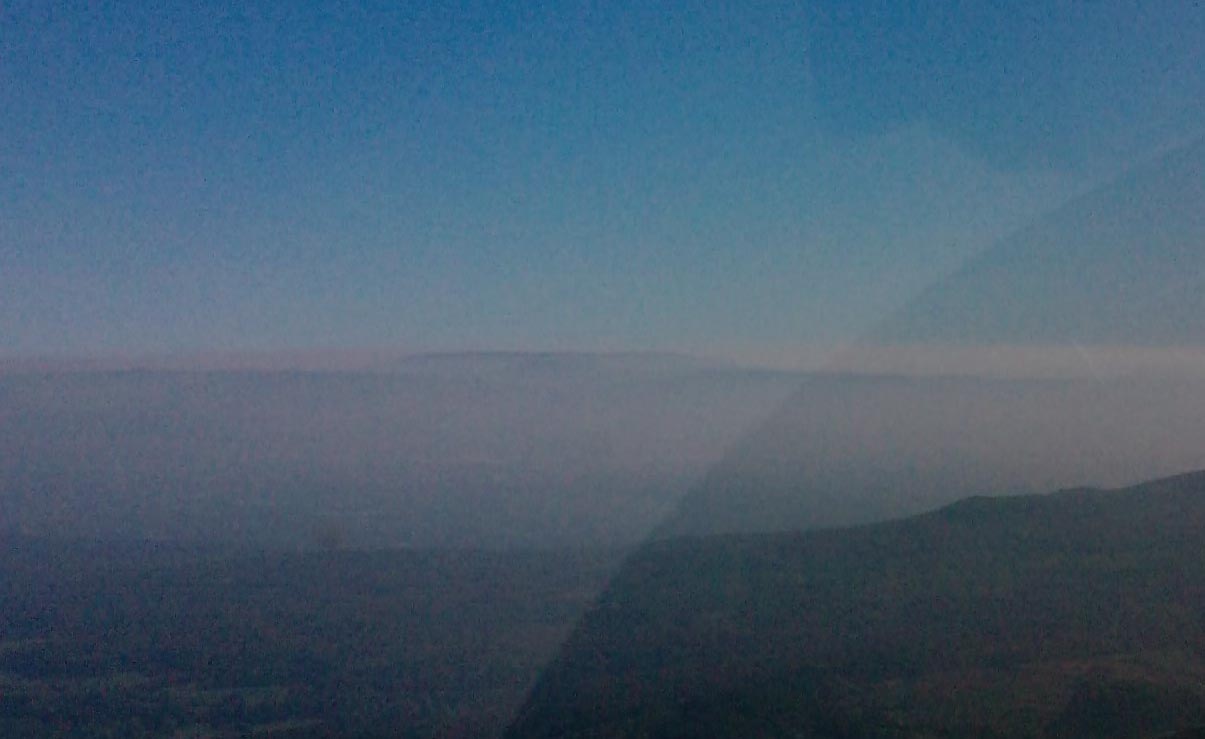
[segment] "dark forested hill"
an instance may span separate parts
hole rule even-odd
[[[1205,723],[1205,472],[1112,491],[1080,489],[1040,496],[971,498],[928,514],[876,525],[804,533],[682,538],[651,543],[627,562],[542,678],[509,732],[512,737],[686,736],[933,737],[963,736],[1154,737]]]

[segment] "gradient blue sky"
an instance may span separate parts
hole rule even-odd
[[[935,3],[926,11],[911,3],[332,3],[46,3],[16,1],[0,7],[0,356],[383,347],[406,349],[670,349],[739,356],[773,347],[846,342],[986,245],[1162,148],[1199,132],[1205,96],[1205,11],[1199,3]]]

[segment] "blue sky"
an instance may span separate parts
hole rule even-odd
[[[1167,145],[1198,131],[1205,94],[1205,13],[1198,4],[943,3],[924,10],[911,3],[638,3],[290,3],[264,9],[211,1],[177,5],[13,2],[0,15],[0,355],[87,354],[388,346],[404,349],[668,349],[738,355],[768,348],[847,341],[992,242]]]

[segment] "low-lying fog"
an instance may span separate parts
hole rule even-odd
[[[295,546],[624,546],[636,543],[659,525],[663,533],[765,530],[843,524],[911,513],[968,495],[1039,491],[1079,485],[1118,485],[1205,467],[1205,381],[1194,375],[1044,378],[1040,379],[768,372],[675,357],[631,355],[484,354],[417,357],[369,371],[156,371],[0,374],[0,517],[6,529],[38,535],[232,542]]]
[[[798,387],[797,375],[742,370],[675,357],[584,355],[451,355],[413,358],[380,370],[348,372],[235,372],[123,371],[0,375],[0,518],[4,527],[38,535],[155,538],[323,546],[506,546],[629,545],[645,535],[724,451]]]

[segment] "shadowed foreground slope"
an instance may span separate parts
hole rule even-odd
[[[654,542],[632,558],[582,622],[539,683],[510,730],[510,737],[594,736],[1060,736],[1161,736],[1205,721],[1205,472],[1114,491],[1081,490],[1001,499],[971,498],[928,514],[871,526],[804,533],[688,538]]]

